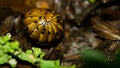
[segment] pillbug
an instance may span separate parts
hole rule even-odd
[[[24,26],[25,24],[27,34],[28,34],[31,39],[36,41],[41,44],[46,44],[53,43],[58,41],[63,37],[64,33],[64,24],[62,18],[59,13],[58,13],[54,11],[49,9],[37,8],[32,10],[31,10],[26,13],[24,21]]]

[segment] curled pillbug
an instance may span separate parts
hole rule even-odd
[[[26,29],[27,33],[31,39],[36,41],[41,44],[46,44],[53,43],[58,41],[63,37],[64,33],[64,24],[62,19],[59,13],[56,13],[55,11],[48,9],[37,8],[35,9],[34,9],[28,12],[25,16],[24,22]]]

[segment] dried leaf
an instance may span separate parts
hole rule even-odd
[[[91,20],[91,24],[92,24],[94,29],[99,36],[109,40],[120,40],[120,33],[116,28],[109,24],[110,23],[105,22],[98,17],[93,17]]]

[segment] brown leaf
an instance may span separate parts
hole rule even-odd
[[[14,10],[19,12],[24,13],[28,12],[31,8],[34,8],[34,6],[28,6],[26,2],[26,0],[0,0],[0,6],[3,7],[8,7],[14,9]],[[32,0],[30,0],[30,1],[31,1]]]
[[[93,17],[91,20],[91,24],[92,24],[94,29],[99,36],[109,40],[120,40],[120,32],[114,27],[108,23],[102,20],[98,17]]]

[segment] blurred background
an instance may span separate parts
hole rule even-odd
[[[27,39],[26,35],[24,31],[23,19],[26,13],[30,10],[36,8],[44,8],[51,9],[61,14],[63,20],[65,24],[65,26],[64,31],[65,31],[63,39],[57,44],[55,44],[54,50],[51,51],[51,48],[42,48],[42,52],[43,50],[46,54],[45,59],[53,59],[51,60],[60,59],[61,61],[61,65],[67,65],[69,66],[75,64],[77,68],[84,68],[89,67],[94,68],[98,67],[99,66],[104,66],[101,68],[106,68],[110,66],[109,63],[113,63],[114,64],[116,62],[113,62],[116,56],[119,53],[120,45],[120,2],[117,0],[0,0],[0,35],[2,36],[9,32],[12,34],[12,40],[19,40],[21,46],[20,47],[24,50],[25,50],[29,49],[35,45],[28,39]],[[17,67],[20,68],[24,68],[32,68],[33,67],[29,64],[19,63]],[[93,61],[96,55],[96,57],[100,56],[104,56],[102,55],[106,56],[104,57],[97,58],[97,62],[99,62],[100,58],[102,61],[100,61],[101,63],[96,64],[96,67],[94,65],[92,66],[88,66],[97,63],[96,62],[96,59],[93,63]],[[10,67],[6,65],[2,65],[0,68],[8,68]],[[106,58],[107,59],[104,64],[104,60],[102,60]],[[86,50],[86,49],[88,49],[87,53]],[[95,50],[99,50],[98,52]],[[91,57],[91,55],[95,55]],[[93,59],[93,60],[88,60],[91,59]],[[87,60],[86,58],[87,55]],[[88,61],[90,62],[85,62]],[[106,63],[107,60],[107,65]],[[117,67],[117,62],[116,65]],[[87,66],[85,65],[88,64]]]

